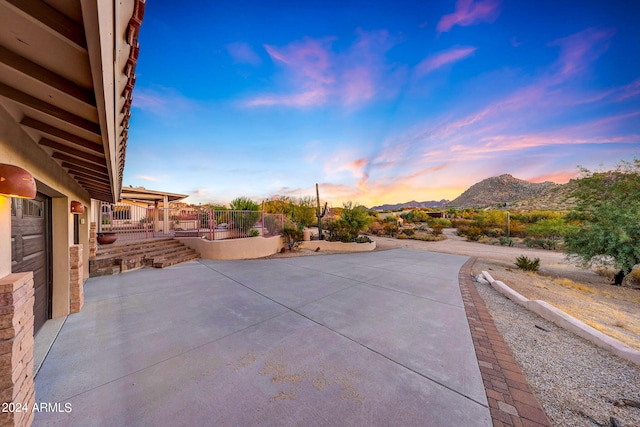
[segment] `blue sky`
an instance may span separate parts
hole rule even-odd
[[[296,197],[315,195],[315,183],[320,183],[321,197],[336,207],[349,200],[368,205],[454,198],[477,181],[505,173],[532,181],[566,182],[578,174],[578,165],[592,169],[611,166],[640,152],[640,1],[541,1],[490,0],[266,2],[175,1],[148,1],[140,37],[140,52],[123,184],[191,195],[187,201],[195,203],[225,203],[240,195],[260,200],[280,195]]]

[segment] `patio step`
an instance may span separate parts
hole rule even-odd
[[[162,268],[199,258],[197,252],[176,240],[170,238],[158,239],[99,246],[96,257],[89,260],[90,277],[94,277],[113,274],[145,267]]]

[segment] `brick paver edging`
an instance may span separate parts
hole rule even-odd
[[[497,329],[487,309],[472,280],[472,268],[477,258],[471,258],[462,267],[459,273],[459,283],[472,338],[489,405],[490,413],[494,426],[498,427],[507,426],[551,426],[550,422],[536,398],[518,364]]]

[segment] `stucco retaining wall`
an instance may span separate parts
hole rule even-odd
[[[177,238],[177,240],[198,252],[201,258],[219,260],[228,260],[249,259],[265,257],[279,252],[284,246],[281,236],[267,237],[257,237],[223,240],[216,240],[212,241],[196,237],[191,237]]]

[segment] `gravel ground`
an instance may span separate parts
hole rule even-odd
[[[640,366],[628,362],[553,324],[509,300],[488,285],[476,283],[477,288],[494,320],[497,328],[512,351],[551,422],[556,426],[610,426],[610,416],[615,418],[622,426],[640,426],[640,408],[628,406],[617,407],[613,403],[621,399],[640,401]]]

